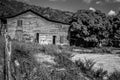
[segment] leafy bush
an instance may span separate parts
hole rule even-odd
[[[13,78],[18,79],[35,80],[86,80],[84,76],[78,72],[73,62],[69,59],[68,55],[66,55],[66,53],[57,51],[55,51],[60,49],[53,45],[43,46],[42,46],[30,43],[29,44],[25,43],[25,44],[21,42],[14,42],[12,46],[13,47],[12,54],[13,52],[12,57],[11,63],[12,69],[13,70],[11,70]],[[36,53],[40,53],[40,52],[51,55],[51,56],[55,56],[55,62],[58,64],[54,65],[50,66],[52,67],[46,67],[43,62],[38,64],[35,60],[33,56]],[[18,61],[20,65],[18,67],[15,63],[15,61]],[[62,69],[64,70],[61,70]]]
[[[119,71],[115,71],[109,75],[107,80],[120,80],[120,72]]]
[[[95,63],[95,62],[92,61],[94,60],[86,59],[83,61],[84,60],[79,60],[75,62],[76,66],[79,67],[79,68],[82,72],[86,74],[87,72],[91,71]]]
[[[107,71],[104,71],[104,70],[100,68],[101,69],[94,70],[93,67],[95,64],[96,63],[92,60],[90,59],[86,59],[83,61],[84,60],[79,60],[75,62],[76,66],[78,67],[79,71],[81,71],[84,75],[92,80],[103,80],[103,78],[107,75]]]
[[[13,78],[18,79],[35,80],[104,80],[104,76],[105,77],[108,75],[107,72],[100,68],[101,69],[94,70],[93,67],[95,64],[94,60],[88,59],[75,61],[75,63],[70,60],[69,58],[70,58],[69,54],[64,51],[64,48],[59,48],[58,46],[50,45],[46,46],[48,45],[42,46],[37,44],[29,43],[17,42],[13,42],[12,46],[13,48],[12,52],[11,67],[12,68],[11,70]],[[41,53],[41,52],[45,54],[50,55],[55,57],[54,61],[57,63],[51,66],[52,67],[48,67],[44,65],[46,63],[37,63],[33,55],[37,53]],[[119,72],[115,72],[106,78],[108,78],[108,80],[119,80],[120,74]],[[18,61],[20,65],[18,67],[15,63],[15,61]],[[62,51],[59,51],[60,50]]]
[[[101,48],[94,48],[92,49],[94,53],[112,53],[112,48],[110,47],[103,47]]]
[[[12,50],[11,63],[12,71],[11,69],[12,75],[13,78],[19,80],[17,79],[28,80],[51,80],[49,74],[49,70],[42,65],[43,64],[38,64],[33,56],[33,55],[32,51],[33,53],[35,49],[32,50],[31,48],[30,50],[31,46],[28,47],[27,45],[25,46],[16,45],[16,47],[12,48],[15,50]],[[18,65],[14,62],[17,61],[19,65]]]

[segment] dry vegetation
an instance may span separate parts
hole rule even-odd
[[[12,50],[13,48],[12,54],[12,58],[11,62],[12,66],[12,74],[13,78],[17,79],[22,78],[20,79],[33,80],[106,80],[118,80],[120,79],[119,76],[120,76],[118,71],[115,71],[115,72],[108,75],[107,71],[106,71],[101,68],[97,68],[99,69],[95,70],[94,71],[93,66],[97,63],[91,60],[87,59],[85,60],[87,61],[78,60],[74,62],[71,61],[71,57],[74,55],[71,55],[70,50],[72,50],[71,48],[69,49],[65,47],[52,45],[44,45],[44,46],[36,44],[31,43],[27,43],[19,42],[14,41],[12,44]],[[14,62],[18,61],[17,62],[17,63]],[[117,79],[114,78],[118,77],[117,78]]]
[[[95,62],[92,60],[91,59],[81,60],[82,58],[74,62],[71,61],[71,57],[73,57],[73,55],[71,55],[72,48],[65,47],[61,46],[50,45],[44,46],[36,44],[30,43],[26,43],[14,41],[12,43],[12,55],[11,64],[12,80],[18,79],[27,80],[119,80],[120,78],[120,72],[118,71],[117,70],[112,73],[108,75],[107,71],[101,68],[99,68],[95,70],[93,66],[96,65],[96,60]],[[1,37],[0,46],[1,44],[0,49],[0,80],[4,80],[4,68],[3,70],[4,62],[3,54],[4,52],[4,39],[2,38]],[[103,57],[101,56],[97,55],[100,57]]]
[[[15,74],[11,76],[14,76],[12,77],[18,79],[18,78],[30,80],[86,80],[84,76],[82,74],[80,75],[81,72],[78,72],[76,67],[75,69],[75,65],[69,58],[69,56],[70,54],[61,53],[60,47],[58,46],[50,45],[46,46],[42,46],[37,44],[27,43],[26,44],[19,42],[13,42],[12,46],[13,52],[12,56],[12,60],[11,62],[13,66],[12,67],[12,73]],[[18,67],[15,63],[16,60],[19,64]],[[42,60],[40,59],[41,57],[42,59]],[[14,71],[17,70],[19,71]]]

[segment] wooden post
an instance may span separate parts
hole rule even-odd
[[[6,34],[8,33],[4,34],[5,38],[5,50],[6,58],[6,62],[7,74],[6,78],[7,77],[6,79],[9,80],[11,80],[11,70],[10,66],[11,56],[11,42],[8,35]]]

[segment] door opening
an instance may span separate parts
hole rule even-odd
[[[56,36],[53,36],[53,44],[56,44]]]
[[[36,42],[39,43],[39,33],[36,33]]]

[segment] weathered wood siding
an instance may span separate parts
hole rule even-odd
[[[26,12],[28,13],[25,13],[13,18],[7,19],[8,32],[10,36],[12,39],[16,39],[26,41],[34,41],[35,43],[36,39],[36,34],[39,33],[39,43],[44,44],[52,44],[53,42],[53,36],[56,36],[56,44],[64,44],[68,44],[68,42],[67,38],[69,25],[64,24],[60,23],[52,22],[45,19],[31,12]],[[22,20],[22,26],[18,26],[18,20]],[[64,39],[62,40],[65,40],[61,43],[60,42],[60,41],[61,35]]]

